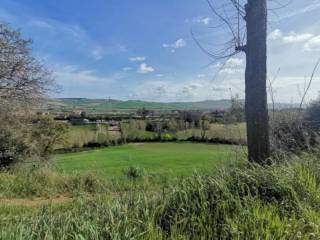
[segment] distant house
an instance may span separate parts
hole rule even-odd
[[[69,117],[70,119],[79,118],[85,118],[86,116],[86,112],[81,110],[74,110],[70,113]]]
[[[108,120],[108,125],[111,127],[115,127],[119,125],[119,123],[117,121],[111,120],[109,122]]]
[[[78,118],[70,118],[69,122],[73,125],[86,125],[91,124],[93,123],[88,120],[89,119]]]
[[[68,117],[69,121],[72,125],[84,125],[91,124],[91,122],[87,119],[85,118],[86,114],[84,111],[80,110],[73,110],[69,115]]]
[[[225,110],[216,110],[212,112],[211,111],[211,116],[212,116],[217,119],[220,119],[224,117],[226,112]]]

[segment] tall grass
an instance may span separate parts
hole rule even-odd
[[[104,146],[113,145],[121,141],[121,134],[117,131],[108,131],[102,126],[98,127],[94,125],[86,125],[82,126],[71,126],[70,130],[68,134],[66,143],[57,145],[55,150],[60,150],[77,149],[89,146],[94,146],[95,142],[98,145]],[[138,126],[144,124],[138,121],[132,121],[129,123],[123,123],[122,125],[128,142],[147,142],[168,141],[182,141],[187,140],[193,137],[201,139],[201,130],[196,128],[186,130],[182,130],[174,132],[164,132],[161,140],[159,139],[157,133],[146,131],[144,126],[140,127]],[[210,129],[206,132],[206,140],[217,139],[242,143],[246,142],[246,128],[245,123],[229,124],[221,124],[215,123],[210,125]]]
[[[0,173],[0,198],[9,198],[42,197],[52,197],[52,196],[65,194],[72,195],[76,195],[80,193],[104,193],[108,191],[108,185],[106,181],[92,174],[77,174],[69,176],[53,172],[52,170],[46,168],[34,169],[26,169],[17,170],[13,172],[4,173]]]
[[[110,196],[102,194],[92,196],[88,198],[77,198],[74,203],[69,203],[63,206],[54,206],[50,205],[32,209],[0,207],[0,239],[171,239],[291,239],[320,239],[320,162],[317,156],[306,155],[300,158],[292,159],[285,163],[276,163],[270,166],[262,166],[246,163],[222,169],[214,175],[195,174],[191,177],[179,181],[168,190],[155,192],[145,191],[132,191],[124,195],[116,193]]]

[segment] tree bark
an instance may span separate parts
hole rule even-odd
[[[248,160],[263,164],[270,156],[269,127],[267,101],[266,79],[267,77],[267,4],[266,0],[248,0],[246,7],[247,37],[246,54],[246,70],[245,77],[246,91],[245,109],[246,113],[247,129],[248,155]]]

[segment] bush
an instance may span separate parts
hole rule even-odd
[[[26,140],[23,135],[13,128],[10,128],[13,126],[6,126],[2,124],[0,127],[0,169],[4,168],[8,168],[14,164],[28,157],[31,150],[30,146],[27,144]]]
[[[318,228],[320,221],[319,207],[320,201],[320,187],[319,160],[306,158],[286,164],[276,164],[265,167],[249,164],[221,171],[217,176],[210,176],[196,175],[183,181],[177,186],[173,188],[170,195],[158,213],[157,220],[167,237],[177,234],[187,239],[196,239],[200,237],[204,239],[295,239],[299,238],[306,239],[318,239],[320,235]]]
[[[33,120],[29,117],[20,118],[6,108],[0,105],[0,119],[1,123],[0,128],[0,168],[10,168],[15,164],[22,161],[28,162],[29,160],[36,161],[48,160],[53,151],[55,146],[65,142],[65,135],[68,130],[68,124],[57,122],[51,118],[43,117]]]
[[[273,151],[277,154],[295,153],[296,154],[306,151],[310,151],[318,147],[320,142],[319,134],[310,127],[308,123],[298,118],[297,118],[276,122],[273,123],[272,128],[271,139],[271,143]]]
[[[24,124],[15,116],[11,112],[9,108],[4,106],[0,105],[0,123],[1,121],[0,128],[0,169],[5,168],[9,168],[14,164],[29,157],[32,151],[32,147],[29,143],[28,127]]]
[[[41,117],[33,121],[36,122],[32,125],[31,134],[31,144],[33,144],[35,149],[36,155],[42,159],[47,160],[53,152],[56,145],[59,144],[63,144],[67,141],[65,139],[67,132],[68,134],[69,126],[70,125],[56,121],[52,118],[48,117]]]
[[[305,114],[304,119],[313,130],[319,133],[320,131],[320,100],[318,100],[311,103],[306,110]]]
[[[175,140],[174,136],[173,136],[169,133],[164,133],[162,137],[162,141],[170,141]]]
[[[139,179],[143,177],[145,173],[144,169],[143,169],[139,167],[131,166],[123,170],[124,175],[129,179],[134,180],[135,180]]]

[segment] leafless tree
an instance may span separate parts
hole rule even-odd
[[[38,99],[42,97],[50,90],[52,90],[55,85],[51,74],[44,65],[43,65],[31,55],[31,47],[30,49],[31,40],[24,39],[19,31],[11,29],[7,24],[0,23],[0,101],[19,102],[23,102]]]
[[[245,53],[246,57],[245,86],[245,107],[247,126],[248,160],[260,163],[265,163],[270,156],[269,126],[267,100],[267,15],[268,11],[267,6],[267,0],[225,0],[225,3],[220,6],[215,6],[213,0],[207,0],[209,6],[220,23],[213,28],[222,28],[228,31],[230,39],[219,45],[219,50],[213,52],[208,50],[196,39],[199,47],[207,54],[215,60],[227,59],[239,53]],[[283,4],[275,0],[269,0],[274,6],[270,10],[285,7],[287,3]]]

